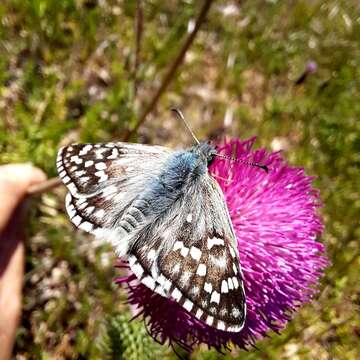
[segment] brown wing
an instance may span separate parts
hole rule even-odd
[[[159,222],[150,225],[144,233],[147,237],[138,242],[142,246],[133,248],[129,259],[130,265],[133,271],[142,283],[163,296],[170,297],[176,301],[196,317],[207,324],[220,330],[235,332],[240,331],[244,325],[246,310],[245,295],[243,285],[243,281],[234,234],[223,195],[219,186],[210,176],[208,175],[180,199],[176,203]]]

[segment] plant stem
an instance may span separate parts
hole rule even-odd
[[[52,178],[40,184],[35,185],[30,187],[27,193],[33,196],[38,195],[53,189],[54,188],[62,184],[61,180],[60,179],[56,177],[57,178]]]
[[[134,85],[134,98],[136,98],[138,87],[138,70],[140,65],[141,57],[141,53],[140,55],[141,48],[143,29],[143,13],[141,0],[137,0],[136,3],[136,8],[135,31],[135,58],[133,71]]]
[[[201,26],[205,19],[213,0],[205,0],[196,20],[194,29],[192,31],[187,37],[183,45],[178,54],[172,63],[168,67],[160,86],[157,90],[152,98],[149,102],[145,109],[132,129],[125,134],[123,140],[128,141],[131,137],[139,128],[145,121],[148,114],[153,111],[157,104],[161,96],[173,78],[177,69],[181,64],[185,56],[187,51],[193,42]]]

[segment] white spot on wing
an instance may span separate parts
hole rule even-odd
[[[193,303],[190,300],[186,299],[183,305],[183,306],[187,311],[191,311],[193,307]]]
[[[172,282],[170,280],[166,279],[164,285],[163,283],[164,290],[169,291],[170,287],[171,289]]]
[[[180,291],[176,288],[172,291],[171,296],[172,296],[174,300],[179,301],[181,299],[182,295]]]
[[[156,284],[153,278],[149,276],[145,276],[147,277],[144,277],[141,281],[143,284],[152,290],[154,290],[156,285]]]
[[[66,209],[71,220],[77,213],[73,205],[71,203],[70,205],[66,205]]]
[[[215,237],[211,238],[209,237],[207,241],[207,246],[210,251],[212,247],[218,245],[222,245],[223,247],[224,243],[224,240],[220,238]]]
[[[241,313],[239,309],[235,307],[232,309],[232,310],[231,314],[236,318],[240,317]]]
[[[148,260],[152,261],[153,260],[154,260],[156,256],[156,252],[155,249],[151,249],[148,253],[147,256]]]
[[[161,286],[160,287],[159,285],[155,287],[154,291],[160,295],[164,297],[168,297],[167,296],[164,290]]]
[[[177,251],[177,250],[182,248],[183,247],[183,243],[180,241],[176,241],[173,248],[173,251]]]
[[[233,264],[233,270],[235,274],[235,276],[238,272],[237,268],[234,262]]]
[[[191,223],[192,219],[192,214],[191,213],[187,215],[186,220],[188,223]]]
[[[226,329],[226,331],[231,332],[240,332],[238,331],[242,330],[243,326],[238,326],[234,325],[232,326],[228,326]]]
[[[78,215],[76,216],[72,219],[72,223],[73,222],[75,226],[80,226],[78,225],[82,222],[82,218]]]
[[[234,286],[231,278],[228,278],[228,286],[230,290],[233,290],[234,288]]]
[[[85,167],[89,167],[93,165],[94,163],[94,161],[92,160],[87,160],[84,165]]]
[[[196,317],[200,319],[203,314],[203,311],[200,309],[198,309],[195,315]]]
[[[87,232],[91,232],[93,228],[93,224],[92,224],[89,222],[86,221],[82,223],[79,226],[79,228]]]
[[[139,263],[135,263],[132,267],[131,265],[131,270],[133,271],[137,278],[141,278],[144,272],[144,271],[142,267]]]
[[[137,261],[135,256],[131,255],[129,255],[128,259],[130,267],[132,267],[136,261]]]
[[[70,192],[71,192],[75,197],[77,193],[77,189],[76,186],[72,183],[68,184],[67,185],[67,186]]]
[[[228,291],[228,285],[226,280],[222,280],[221,291],[221,293],[228,293],[229,289]]]
[[[79,165],[82,164],[83,160],[77,155],[73,155],[75,156],[71,156],[70,161],[73,162],[74,162]]]
[[[65,170],[64,170],[60,172],[59,175],[61,178],[64,178],[66,175],[67,174]]]
[[[207,316],[206,321],[205,319],[206,325],[207,323],[210,327],[212,325],[214,321],[214,317],[210,316]]]
[[[189,252],[189,248],[185,247],[182,241],[176,241],[173,248],[173,251],[176,251],[180,249],[180,254],[184,257],[186,257],[187,256]]]
[[[200,266],[198,266],[196,274],[200,276],[205,276],[206,274],[206,265],[202,263],[200,264],[198,265]]]
[[[189,248],[188,248],[184,246],[180,251],[180,254],[184,257],[186,257],[187,256],[189,252]]]
[[[234,285],[234,287],[236,290],[239,286],[239,283],[237,278],[236,277],[232,277],[232,281]]]
[[[86,171],[82,170],[78,170],[80,171],[76,171],[75,174],[76,176],[80,177],[86,174]]]
[[[93,146],[89,144],[87,145],[85,145],[81,151],[79,153],[80,156],[86,155],[92,148]]]
[[[192,246],[190,249],[190,253],[191,257],[195,260],[200,260],[201,256],[201,250],[199,248]]]
[[[107,167],[105,163],[104,162],[100,162],[96,164],[95,163],[95,168],[98,170],[105,170]]]
[[[212,293],[211,297],[210,302],[214,302],[218,304],[219,304],[220,300],[220,293],[218,293],[218,292],[214,290]]]
[[[213,292],[212,291],[212,284],[210,283],[205,282],[204,286],[204,290],[209,293]]]

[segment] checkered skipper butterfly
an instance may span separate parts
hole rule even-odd
[[[87,144],[75,144],[60,149],[57,158],[57,167],[60,177],[69,190],[66,199],[66,209],[73,224],[79,228],[111,243],[120,257],[126,255],[131,269],[141,283],[162,296],[173,299],[194,316],[208,325],[224,331],[239,332],[245,323],[246,305],[242,274],[239,262],[235,236],[223,194],[218,184],[208,172],[208,167],[217,155],[216,149],[207,143],[200,143],[193,134],[197,144],[188,150],[173,151],[164,147],[125,143]]]

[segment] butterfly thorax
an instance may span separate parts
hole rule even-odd
[[[197,181],[208,172],[208,167],[212,162],[217,152],[214,147],[207,143],[202,142],[199,144],[194,146],[187,150],[176,151],[169,159],[160,177],[163,181],[165,186],[168,185],[173,190],[180,190],[186,184],[193,183]]]
[[[143,193],[137,198],[141,201],[144,201],[148,205],[140,210],[144,213],[151,214],[152,221],[160,216],[174,205],[179,199],[183,198],[185,193],[196,193],[198,188],[204,180],[205,182],[208,171],[208,167],[216,153],[215,148],[206,143],[201,143],[187,150],[176,151],[169,156],[160,173],[155,177],[151,179],[145,184]],[[150,221],[150,214],[148,220]]]

